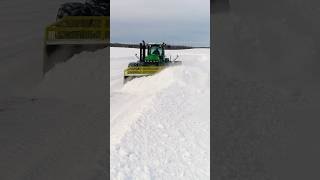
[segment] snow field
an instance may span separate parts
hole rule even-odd
[[[178,53],[183,62],[183,66],[170,67],[153,76],[137,78],[122,86],[122,71],[115,71],[126,67],[127,63],[135,60],[133,49],[115,48],[111,48],[111,75],[110,79],[111,87],[111,123],[111,179],[209,179],[210,175],[209,171],[210,167],[210,106],[209,49],[202,49],[167,51],[173,57]]]

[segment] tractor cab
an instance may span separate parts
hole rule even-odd
[[[147,46],[147,55],[144,59],[144,62],[149,63],[147,62],[154,63],[160,63],[160,64],[164,62],[163,59],[164,61],[165,55],[164,50],[164,46],[161,44],[150,44],[148,45]]]
[[[155,44],[151,45],[149,45],[148,51],[148,55],[156,55],[160,57],[163,57],[164,55],[164,49],[161,45]]]

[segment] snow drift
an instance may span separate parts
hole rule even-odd
[[[95,52],[84,52],[73,57],[67,62],[56,65],[43,79],[39,85],[34,87],[31,91],[25,91],[22,96],[5,98],[0,100],[0,137],[2,138],[0,146],[4,148],[0,149],[1,167],[0,179],[45,179],[49,180],[59,179],[64,180],[99,179],[103,180],[107,175],[107,142],[108,135],[106,130],[108,126],[107,107],[107,58],[109,54],[108,48]]]
[[[189,50],[167,51],[167,55],[172,55],[179,54],[183,65],[168,68],[153,76],[138,78],[122,85],[123,69],[127,66],[128,62],[135,61],[134,53],[138,53],[138,49],[115,48],[111,48],[110,104],[111,132],[111,140],[110,144],[111,152],[111,179],[125,179],[129,178],[138,179],[151,179],[155,178],[166,179],[209,179],[210,160],[210,139],[209,135],[210,121],[210,72],[209,49],[197,49]]]

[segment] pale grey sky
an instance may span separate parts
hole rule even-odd
[[[149,42],[161,42],[163,41],[169,44],[179,44],[199,46],[209,46],[210,42],[210,0],[115,0],[111,2],[110,10],[111,12],[111,41],[114,42],[134,43],[139,42],[144,39]]]

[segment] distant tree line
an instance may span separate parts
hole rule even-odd
[[[132,48],[139,48],[139,44],[132,44],[116,43],[110,43],[110,47],[117,47]],[[173,50],[186,49],[190,49],[195,48],[195,47],[180,45],[168,45],[167,43],[166,48],[166,49]],[[202,47],[198,47],[196,48],[200,48]]]

